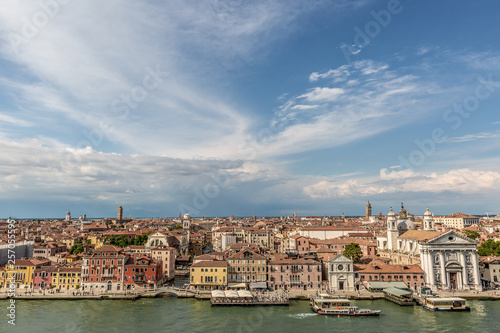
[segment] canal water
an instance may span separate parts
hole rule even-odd
[[[308,301],[291,301],[290,307],[211,307],[210,302],[192,299],[162,298],[164,299],[141,299],[136,301],[116,300],[64,300],[16,301],[16,326],[9,326],[7,314],[8,299],[0,301],[0,332],[107,332],[138,332],[142,333],[153,332],[323,332],[471,332],[500,332],[500,301],[469,301],[470,313],[431,312],[419,306],[411,307],[402,307],[384,300],[352,302],[359,307],[383,310],[380,317],[339,317],[321,316],[311,312]]]

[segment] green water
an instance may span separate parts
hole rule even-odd
[[[39,301],[16,301],[16,327],[7,324],[7,311],[8,301],[0,301],[1,312],[0,332],[138,332],[142,333],[151,332],[434,332],[500,332],[500,301],[470,301],[471,313],[437,313],[425,310],[421,307],[400,307],[385,300],[369,301],[354,301],[355,305],[365,308],[382,309],[381,317],[333,317],[316,315],[310,310],[308,301],[292,301],[290,307],[211,307],[209,302],[192,299],[169,299],[144,299],[136,301],[108,300],[62,301],[47,300]]]

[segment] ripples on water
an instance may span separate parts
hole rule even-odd
[[[356,301],[355,305],[365,308],[382,309],[381,317],[346,317],[320,316],[312,313],[307,301],[292,301],[290,307],[211,307],[208,301],[168,298],[170,299],[143,299],[136,301],[102,300],[67,301],[17,301],[17,323],[15,327],[7,324],[6,309],[9,301],[0,301],[0,306],[3,310],[0,323],[0,332],[106,332],[138,332],[142,333],[153,332],[289,332],[305,331],[310,332],[467,332],[500,332],[500,302],[484,301],[470,301],[471,313],[436,313],[425,310],[421,307],[402,307],[384,300],[374,301]]]

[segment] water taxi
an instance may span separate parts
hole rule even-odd
[[[461,298],[425,298],[423,306],[425,308],[432,311],[470,311],[470,308],[466,304],[466,300]]]
[[[311,300],[311,307],[313,311],[320,315],[352,316],[378,316],[382,310],[360,309],[357,307],[351,305],[351,301],[346,299],[339,299],[317,298]]]

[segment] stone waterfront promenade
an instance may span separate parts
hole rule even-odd
[[[46,299],[65,300],[96,299],[135,300],[141,298],[172,297],[205,299],[209,300],[211,297],[211,291],[199,291],[190,289],[170,287],[163,287],[156,290],[150,290],[122,293],[110,293],[82,294],[82,292],[77,290],[66,290],[58,292],[45,293],[41,293],[37,291],[30,293],[23,290],[16,293],[15,299],[34,300]],[[488,300],[500,300],[500,291],[493,291],[457,291],[453,292],[445,291],[438,291],[433,294],[436,297],[459,297],[467,299]],[[383,293],[371,292],[363,290],[361,291],[339,291],[329,293],[334,297],[363,300],[384,299]],[[317,297],[320,292],[312,291],[288,291],[278,290],[261,293],[261,295],[274,296],[286,295],[291,300],[307,300],[313,297]],[[5,299],[9,298],[6,291],[0,291],[0,299]],[[414,298],[422,298],[421,295],[414,294]]]

